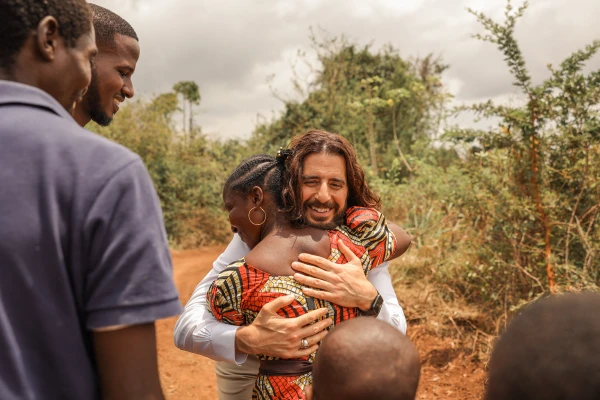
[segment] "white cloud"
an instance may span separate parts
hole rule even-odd
[[[478,41],[470,36],[483,31],[473,15],[465,11],[468,6],[497,19],[503,18],[505,0],[376,0],[367,2],[359,0],[206,0],[202,1],[188,0],[96,0],[98,4],[113,10],[131,23],[140,37],[142,52],[134,78],[136,93],[147,95],[169,90],[176,81],[193,80],[200,85],[202,100],[197,120],[205,130],[221,137],[247,137],[252,131],[258,114],[269,116],[282,108],[282,103],[273,96],[267,82],[267,77],[276,74],[271,83],[278,93],[288,97],[294,94],[290,82],[297,49],[309,49],[309,28],[321,26],[334,36],[344,34],[362,44],[372,43],[375,48],[388,43],[399,49],[403,57],[439,54],[450,67],[443,78],[459,103],[491,98],[505,102],[515,90],[503,58],[493,44]],[[574,51],[600,37],[600,25],[596,21],[600,11],[600,2],[596,0],[539,0],[532,2],[524,17],[517,25],[516,33],[535,83],[548,76],[546,63],[557,64]],[[600,68],[600,60],[596,57],[590,68]],[[468,125],[473,122],[466,117],[459,123]],[[518,7],[523,1],[515,0],[513,4]]]

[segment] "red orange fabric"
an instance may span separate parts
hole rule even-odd
[[[278,312],[282,317],[296,317],[304,314],[311,310],[324,307],[330,310],[324,318],[333,318],[332,327],[341,322],[356,317],[359,309],[343,307],[315,298],[307,298],[302,292],[303,287],[290,276],[274,276],[246,263],[243,259],[231,264],[219,276],[209,289],[207,296],[209,310],[220,321],[238,326],[251,324],[264,305],[278,297],[292,294],[296,296],[295,301]],[[346,257],[338,250],[337,242],[342,241],[360,258],[365,274],[394,254],[396,247],[396,239],[387,226],[384,216],[374,209],[357,207],[353,207],[346,212],[346,224],[329,231],[331,246],[330,260],[339,264],[347,263]],[[267,376],[259,374],[254,390],[253,399],[304,399],[304,387],[312,383],[312,373],[297,376]],[[269,356],[258,355],[261,360],[277,359]],[[301,360],[313,361],[315,353]]]

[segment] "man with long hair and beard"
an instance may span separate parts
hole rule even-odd
[[[197,287],[175,327],[175,344],[181,349],[197,353],[218,361],[216,368],[219,399],[246,399],[251,397],[259,366],[255,354],[284,358],[299,358],[312,353],[328,325],[325,319],[309,325],[324,315],[322,310],[314,310],[297,318],[283,318],[276,312],[291,303],[282,298],[265,305],[250,325],[239,327],[220,322],[207,311],[206,296],[209,287],[228,264],[245,256],[250,250],[244,230],[232,225],[234,236],[226,251],[213,263],[213,268]],[[295,139],[288,147],[292,153],[286,161],[288,174],[283,192],[285,199],[284,212],[293,224],[328,230],[336,226],[348,208],[353,206],[378,207],[379,199],[364,183],[364,176],[351,146],[342,136],[329,132],[313,130]],[[347,307],[356,307],[363,315],[371,315],[390,324],[402,332],[406,332],[406,319],[396,297],[386,263],[370,271],[367,278],[362,268],[349,264],[336,264],[327,259],[306,254],[299,257],[303,262],[291,264],[296,271],[294,279],[304,285],[322,289],[317,290],[307,287],[302,290],[305,295]],[[404,253],[410,245],[410,237],[404,232],[396,237],[398,244],[397,255]],[[298,337],[303,339],[301,348]]]

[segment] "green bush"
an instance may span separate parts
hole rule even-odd
[[[102,128],[92,123],[87,127],[127,147],[141,156],[153,180],[162,206],[165,224],[169,240],[172,246],[186,248],[223,242],[229,239],[231,234],[226,214],[223,209],[222,194],[222,187],[229,173],[244,156],[243,147],[236,141],[217,141],[209,140],[197,130],[190,133],[179,132],[174,126],[172,118],[177,108],[177,101],[174,94],[168,93],[153,97],[150,101],[135,101],[124,107],[109,127]]]

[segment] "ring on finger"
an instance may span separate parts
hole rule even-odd
[[[301,338],[301,349],[305,349],[309,347],[309,345],[308,340],[303,338],[302,340]]]

